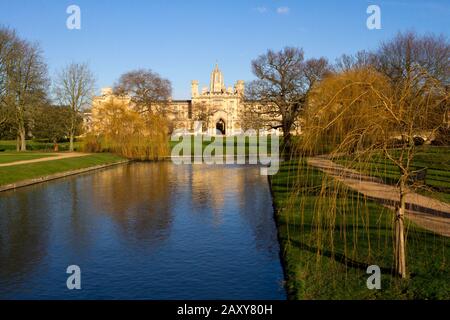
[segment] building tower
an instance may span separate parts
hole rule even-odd
[[[244,96],[245,90],[245,84],[243,80],[239,80],[236,82],[235,89],[237,94],[242,98]]]
[[[199,82],[197,80],[193,80],[191,83],[191,96],[193,97],[197,97],[199,94]]]
[[[210,92],[213,93],[221,93],[225,91],[226,91],[223,75],[221,71],[219,69],[218,65],[216,64],[215,68],[211,74],[210,85]]]

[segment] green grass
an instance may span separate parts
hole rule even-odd
[[[24,153],[14,152],[1,152],[0,155],[0,164],[13,163],[11,162],[22,161],[31,160],[44,158],[53,156],[56,154],[44,153],[40,153],[28,152]]]
[[[53,150],[54,144],[49,142],[44,142],[31,140],[27,140],[27,151],[41,151],[52,152]],[[16,140],[0,140],[0,150],[11,151],[16,151]],[[69,147],[68,141],[63,143],[58,143],[59,151],[68,151]],[[247,155],[251,146],[257,146],[259,151],[259,146],[250,143],[248,137],[246,138],[245,147]],[[75,151],[80,151],[82,148],[83,141],[78,141],[74,143]],[[215,140],[215,137],[212,137],[211,141],[202,141],[202,151],[210,144]],[[169,146],[171,150],[180,142],[174,141],[169,141]],[[267,149],[261,150],[266,153],[270,154],[270,139],[268,139]],[[226,142],[229,137],[223,137],[224,145],[226,147]],[[194,147],[193,143],[192,143],[191,152],[192,156],[194,153]],[[191,142],[193,142],[194,137],[193,136]],[[234,145],[237,145],[236,139]],[[0,156],[2,153],[0,151]],[[281,139],[280,142],[281,145]],[[180,154],[183,155],[183,153]]]
[[[271,154],[271,143],[270,139],[267,139],[267,145],[262,147],[259,144],[259,142],[254,143],[249,141],[251,140],[247,136],[245,139],[245,152],[248,157],[250,150],[256,149],[258,153],[261,147],[261,154]],[[237,153],[237,140],[233,137],[223,137],[223,154],[226,155],[226,149],[227,143],[230,139],[233,140],[234,152],[235,156]],[[202,141],[202,151],[204,151],[206,147],[214,142],[216,138],[212,136],[211,141]],[[171,150],[179,143],[181,143],[181,138],[180,141],[169,141],[169,146]],[[190,154],[194,156],[194,136],[191,136],[191,150]],[[180,151],[180,155],[184,155],[184,153]],[[215,155],[214,151],[212,154]]]
[[[103,154],[94,154],[86,156],[49,161],[24,165],[20,165],[4,167],[0,167],[0,185],[9,184],[25,180],[73,170],[86,168],[99,165],[115,163],[124,159],[116,155],[101,153]]]
[[[26,143],[28,151],[43,151],[52,152],[53,150],[54,144],[49,142],[44,142],[31,140],[27,140]],[[0,140],[0,150],[8,151],[12,151],[16,150],[16,140]],[[58,143],[59,151],[69,151],[69,142],[64,142],[62,143]],[[81,150],[81,146],[82,142],[75,142],[74,145],[75,151]]]
[[[414,159],[413,166],[415,170],[423,168],[427,168],[427,176],[423,188],[416,189],[416,192],[432,197],[445,202],[450,203],[450,147],[440,147],[424,146],[419,149]],[[380,178],[387,184],[395,184],[399,181],[400,175],[399,170],[391,161],[378,157],[374,156],[369,163],[358,163],[352,164],[346,159],[338,160],[337,163],[352,167],[366,174]]]
[[[288,292],[291,299],[450,299],[450,277],[448,276],[450,252],[450,239],[426,231],[408,222],[407,241],[407,261],[410,277],[406,280],[401,280],[392,275],[393,263],[393,212],[371,201],[366,201],[357,193],[347,189],[339,184],[344,191],[334,198],[331,187],[322,190],[322,181],[325,177],[320,171],[306,166],[305,162],[292,162],[283,164],[278,174],[270,179],[277,213],[276,214],[283,259],[286,271]],[[365,286],[368,276],[366,272],[368,265],[379,265],[382,270],[382,290],[370,290]],[[326,193],[320,196],[321,191]]]

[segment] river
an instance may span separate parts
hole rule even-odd
[[[133,163],[87,174],[57,180],[11,191],[0,193],[0,299],[286,299],[271,197],[267,177],[261,175],[257,166],[239,166],[175,165],[169,162],[153,163]],[[71,265],[78,265],[81,271],[81,290],[68,290],[66,268]]]

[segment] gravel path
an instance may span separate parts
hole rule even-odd
[[[348,169],[325,158],[322,157],[308,158],[308,164],[315,167],[328,174],[334,177],[348,186],[366,196],[380,202],[385,206],[393,209],[399,202],[399,190],[394,186],[385,184],[379,179],[363,175],[354,170]],[[445,236],[450,237],[450,204],[425,196],[413,192],[409,192],[406,198],[407,206],[406,214],[407,218],[426,229]]]
[[[54,156],[35,159],[29,160],[18,161],[1,164],[0,163],[0,167],[5,167],[19,165],[35,163],[48,161],[59,160],[69,158],[86,156],[90,154],[87,153],[68,152],[66,153],[55,153]]]

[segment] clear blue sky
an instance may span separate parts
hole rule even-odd
[[[450,27],[450,0],[382,0],[378,1],[356,0],[336,1],[290,0],[229,0],[223,1],[201,0],[48,0],[0,0],[0,24],[15,28],[23,38],[41,43],[51,76],[68,61],[88,62],[97,79],[97,87],[111,86],[122,73],[137,68],[150,68],[171,80],[174,88],[174,99],[190,98],[190,81],[197,78],[202,86],[208,84],[210,72],[217,60],[224,73],[226,84],[231,85],[238,79],[253,80],[250,66],[250,61],[269,48],[279,49],[287,45],[303,47],[307,58],[324,56],[332,60],[344,53],[353,53],[359,50],[375,48],[380,41],[391,37],[399,31],[414,30],[420,33],[434,32],[449,35]],[[371,3],[381,6],[382,20],[382,30],[370,30],[366,28],[367,8]],[[67,30],[66,25],[66,7],[76,3],[81,9],[81,30]]]

